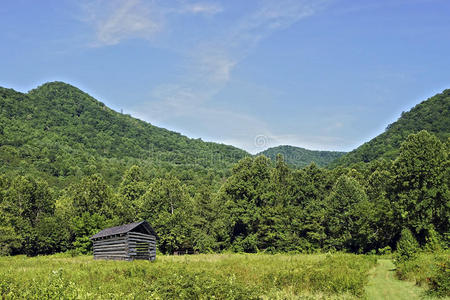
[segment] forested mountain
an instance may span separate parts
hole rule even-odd
[[[448,89],[422,102],[407,112],[402,113],[401,117],[395,122],[387,126],[386,131],[373,139],[331,163],[330,166],[347,165],[360,162],[368,162],[380,158],[392,159],[396,157],[399,152],[400,145],[410,134],[425,130],[433,134],[444,143],[450,136],[450,89]]]
[[[68,178],[100,173],[111,183],[117,183],[125,169],[133,164],[186,169],[209,169],[215,172],[228,170],[231,165],[249,154],[235,147],[190,138],[114,111],[92,97],[73,86],[60,82],[50,82],[32,90],[27,94],[0,87],[0,172],[5,173],[12,172],[20,174],[39,174],[51,180],[63,181]]]
[[[194,140],[111,110],[82,91],[64,83],[56,82],[46,84],[26,94],[0,88],[0,255],[26,254],[33,255],[69,251],[75,253],[90,253],[92,244],[89,237],[104,228],[144,219],[149,221],[160,237],[158,247],[162,253],[172,253],[179,249],[193,249],[203,253],[224,251],[247,252],[314,252],[319,251],[384,252],[396,246],[403,230],[409,230],[422,247],[431,244],[449,246],[450,210],[448,206],[450,199],[450,142],[441,142],[449,135],[448,118],[449,90],[434,97],[405,114],[383,134],[392,140],[382,140],[376,146],[389,149],[373,148],[375,154],[380,153],[389,158],[330,169],[311,164],[304,168],[291,168],[279,154],[275,163],[263,155],[254,157],[234,147]],[[420,126],[433,132],[424,130],[401,139],[407,130],[414,131]],[[397,150],[392,143],[401,143]]]
[[[293,146],[284,145],[267,149],[258,155],[264,155],[271,159],[275,161],[278,154],[281,154],[284,158],[285,162],[289,165],[301,168],[306,166],[313,162],[317,165],[322,167],[326,166],[333,161],[338,158],[345,154],[345,152],[329,151],[315,151]]]

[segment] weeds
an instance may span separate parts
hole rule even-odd
[[[155,262],[141,261],[128,262],[116,261],[94,261],[91,257],[85,256],[72,257],[67,255],[41,256],[33,258],[17,257],[0,257],[0,298],[25,299],[148,299],[266,299],[272,298],[287,299],[297,298],[312,299],[344,298],[349,299],[362,297],[367,279],[368,272],[375,264],[375,260],[369,256],[347,254],[315,255],[213,254],[178,257],[170,256],[159,256]]]
[[[449,251],[441,251],[434,253],[424,252],[420,253],[413,259],[399,263],[397,266],[396,272],[399,279],[413,281],[418,285],[428,288],[428,293],[429,295],[441,297],[450,296],[450,255]]]

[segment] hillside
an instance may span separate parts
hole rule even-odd
[[[11,172],[20,173],[40,173],[50,177],[63,177],[78,176],[98,172],[115,182],[127,166],[134,163],[152,165],[182,166],[189,169],[196,168],[225,170],[248,153],[235,147],[188,138],[178,133],[157,127],[145,122],[111,110],[102,103],[75,87],[61,82],[50,82],[32,90],[27,94],[0,87],[0,172],[5,173]]]
[[[345,152],[325,151],[318,151],[310,150],[298,147],[284,145],[267,149],[259,154],[264,155],[273,160],[277,159],[276,158],[277,154],[282,154],[286,163],[292,166],[301,168],[306,166],[313,162],[317,165],[322,167],[326,166],[333,161],[345,154]]]
[[[0,255],[26,254],[30,256],[68,251],[72,254],[88,253],[93,249],[89,237],[102,229],[141,220],[149,220],[159,237],[158,250],[168,255],[180,249],[208,252],[326,252],[331,250],[358,253],[374,253],[383,249],[393,249],[403,235],[414,237],[422,245],[432,238],[444,241],[450,227],[447,205],[450,193],[447,185],[449,158],[448,149],[436,136],[425,131],[409,135],[400,149],[399,158],[391,164],[361,164],[329,170],[312,165],[301,169],[291,167],[281,162],[275,164],[265,156],[251,156],[238,148],[194,140],[113,111],[80,90],[64,83],[49,83],[26,94],[0,88]],[[272,149],[276,154],[283,150],[287,160],[304,158],[312,152],[288,147]],[[442,98],[437,96],[431,106],[433,112]],[[433,121],[439,120],[439,116],[432,114]]]
[[[410,134],[425,130],[437,136],[440,140],[445,142],[450,136],[450,89],[448,89],[422,102],[407,112],[402,113],[401,117],[395,122],[387,126],[385,132],[331,163],[330,167],[341,165],[347,166],[353,163],[364,162],[368,162],[380,158],[391,159],[397,156],[401,144],[406,138]]]
[[[20,174],[39,174],[52,182],[100,172],[111,183],[117,183],[123,171],[133,164],[156,168],[198,171],[228,172],[231,165],[249,154],[235,147],[188,138],[178,133],[154,126],[148,123],[114,111],[92,97],[75,87],[61,82],[50,82],[26,93],[0,87],[0,172]],[[319,166],[332,167],[360,162],[367,162],[381,157],[390,159],[396,156],[400,144],[410,134],[424,129],[433,133],[442,140],[446,140],[450,135],[450,90],[446,90],[419,104],[401,116],[396,122],[388,126],[385,132],[349,153],[324,151],[314,151],[291,146],[279,146],[260,152],[273,160],[279,152],[283,155],[287,163],[296,167],[303,167],[314,161]]]

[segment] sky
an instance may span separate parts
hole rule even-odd
[[[278,145],[291,145],[316,150],[350,151],[379,134],[404,111],[450,86],[450,0],[246,0],[192,0],[96,0],[92,1],[48,0],[3,0],[0,7],[0,86],[26,92],[48,81],[64,81],[81,89],[112,108],[159,126],[179,132],[190,137],[233,145],[253,153]]]

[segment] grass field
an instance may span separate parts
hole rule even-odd
[[[409,281],[402,281],[397,279],[395,267],[391,259],[380,257],[337,253],[339,254],[294,255],[234,254],[217,254],[182,256],[158,256],[156,262],[142,261],[127,262],[121,261],[94,261],[91,256],[72,257],[66,254],[29,258],[24,256],[0,257],[0,298],[5,299],[362,299],[432,299],[414,278]],[[421,260],[424,267],[433,256],[425,255]],[[407,273],[425,276],[423,271],[413,273]]]
[[[0,258],[0,295],[5,298],[36,299],[58,298],[63,299],[239,299],[356,299],[364,297],[369,271],[376,265],[376,259],[372,257],[347,254],[319,255],[287,255],[211,254],[188,256],[159,256],[155,262],[141,261],[128,262],[116,261],[94,261],[91,256],[70,257],[66,255],[58,255],[29,258],[22,256]]]
[[[412,259],[399,264],[395,271],[396,277],[411,282],[415,282],[417,286],[428,288],[428,295],[446,297],[446,299],[450,299],[450,250],[444,251],[436,251],[419,253]]]
[[[369,282],[366,288],[366,295],[368,299],[374,300],[391,299],[404,300],[427,299],[437,299],[426,294],[424,289],[420,287],[412,281],[402,281],[397,279],[396,274],[396,269],[391,259],[379,259],[377,267],[370,272],[369,278]]]

